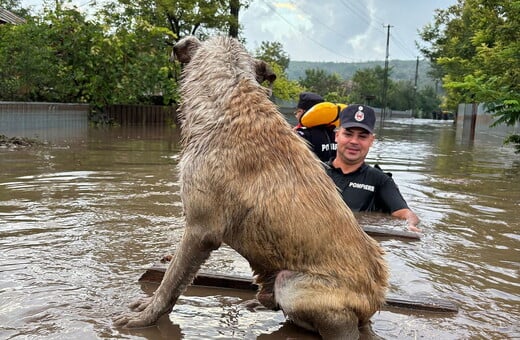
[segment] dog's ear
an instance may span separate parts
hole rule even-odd
[[[196,37],[192,36],[188,36],[178,41],[173,47],[173,51],[171,56],[170,61],[178,60],[182,63],[189,63],[194,54],[201,44],[201,43]]]
[[[264,82],[266,79],[270,84],[270,88],[276,79],[276,75],[271,68],[267,63],[261,60],[255,59],[255,67],[256,79],[260,84]]]

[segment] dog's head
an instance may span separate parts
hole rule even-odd
[[[177,60],[184,64],[188,64],[191,60],[202,43],[194,36],[189,36],[180,40],[174,45],[172,54],[170,60],[172,61]],[[255,77],[257,81],[261,84],[265,81],[269,81],[269,88],[272,88],[273,84],[276,79],[276,75],[273,71],[271,67],[264,61],[257,59],[253,59],[253,66],[255,73]]]

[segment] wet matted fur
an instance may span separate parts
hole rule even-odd
[[[217,37],[201,42],[193,37],[187,37],[175,45],[174,52],[178,59],[185,63],[182,74],[180,115],[182,140],[182,151],[179,167],[182,199],[186,220],[185,232],[160,286],[152,297],[140,300],[132,306],[140,313],[124,315],[115,321],[119,326],[136,327],[153,324],[160,315],[170,311],[180,295],[192,281],[197,271],[213,250],[226,243],[248,260],[261,288],[257,296],[266,307],[282,309],[287,317],[300,326],[317,331],[325,338],[356,338],[359,325],[364,325],[383,304],[388,283],[388,271],[381,247],[361,230],[352,213],[345,204],[319,161],[300,137],[296,135],[268,96],[268,91],[258,83],[267,76],[257,74],[265,71],[265,64],[251,57],[237,39]]]

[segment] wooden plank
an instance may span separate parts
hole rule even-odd
[[[458,313],[458,306],[452,302],[444,299],[428,297],[401,297],[391,294],[387,294],[386,299],[386,305],[392,307],[426,311],[433,312],[439,312]]]
[[[369,235],[375,237],[403,238],[413,240],[420,240],[422,234],[415,232],[401,230],[397,230],[383,227],[363,226],[363,230]]]
[[[433,312],[443,312],[458,313],[458,306],[450,301],[442,299],[423,297],[404,297],[388,294],[386,300],[386,305],[390,307]],[[256,291],[258,287],[250,277],[226,275],[202,272],[199,271],[192,284],[194,285],[211,287],[226,288],[245,290]],[[147,282],[160,283],[166,270],[166,265],[162,264],[157,264],[148,269],[141,277],[138,281]]]

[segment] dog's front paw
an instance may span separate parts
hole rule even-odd
[[[140,312],[144,310],[149,306],[152,301],[153,297],[144,297],[138,299],[129,305],[129,307],[132,311],[139,312]]]
[[[140,328],[152,326],[157,320],[159,316],[152,312],[153,308],[148,308],[151,304],[153,297],[144,297],[140,298],[129,305],[130,309],[134,312],[125,313],[117,317],[113,320],[115,326],[125,328]]]

